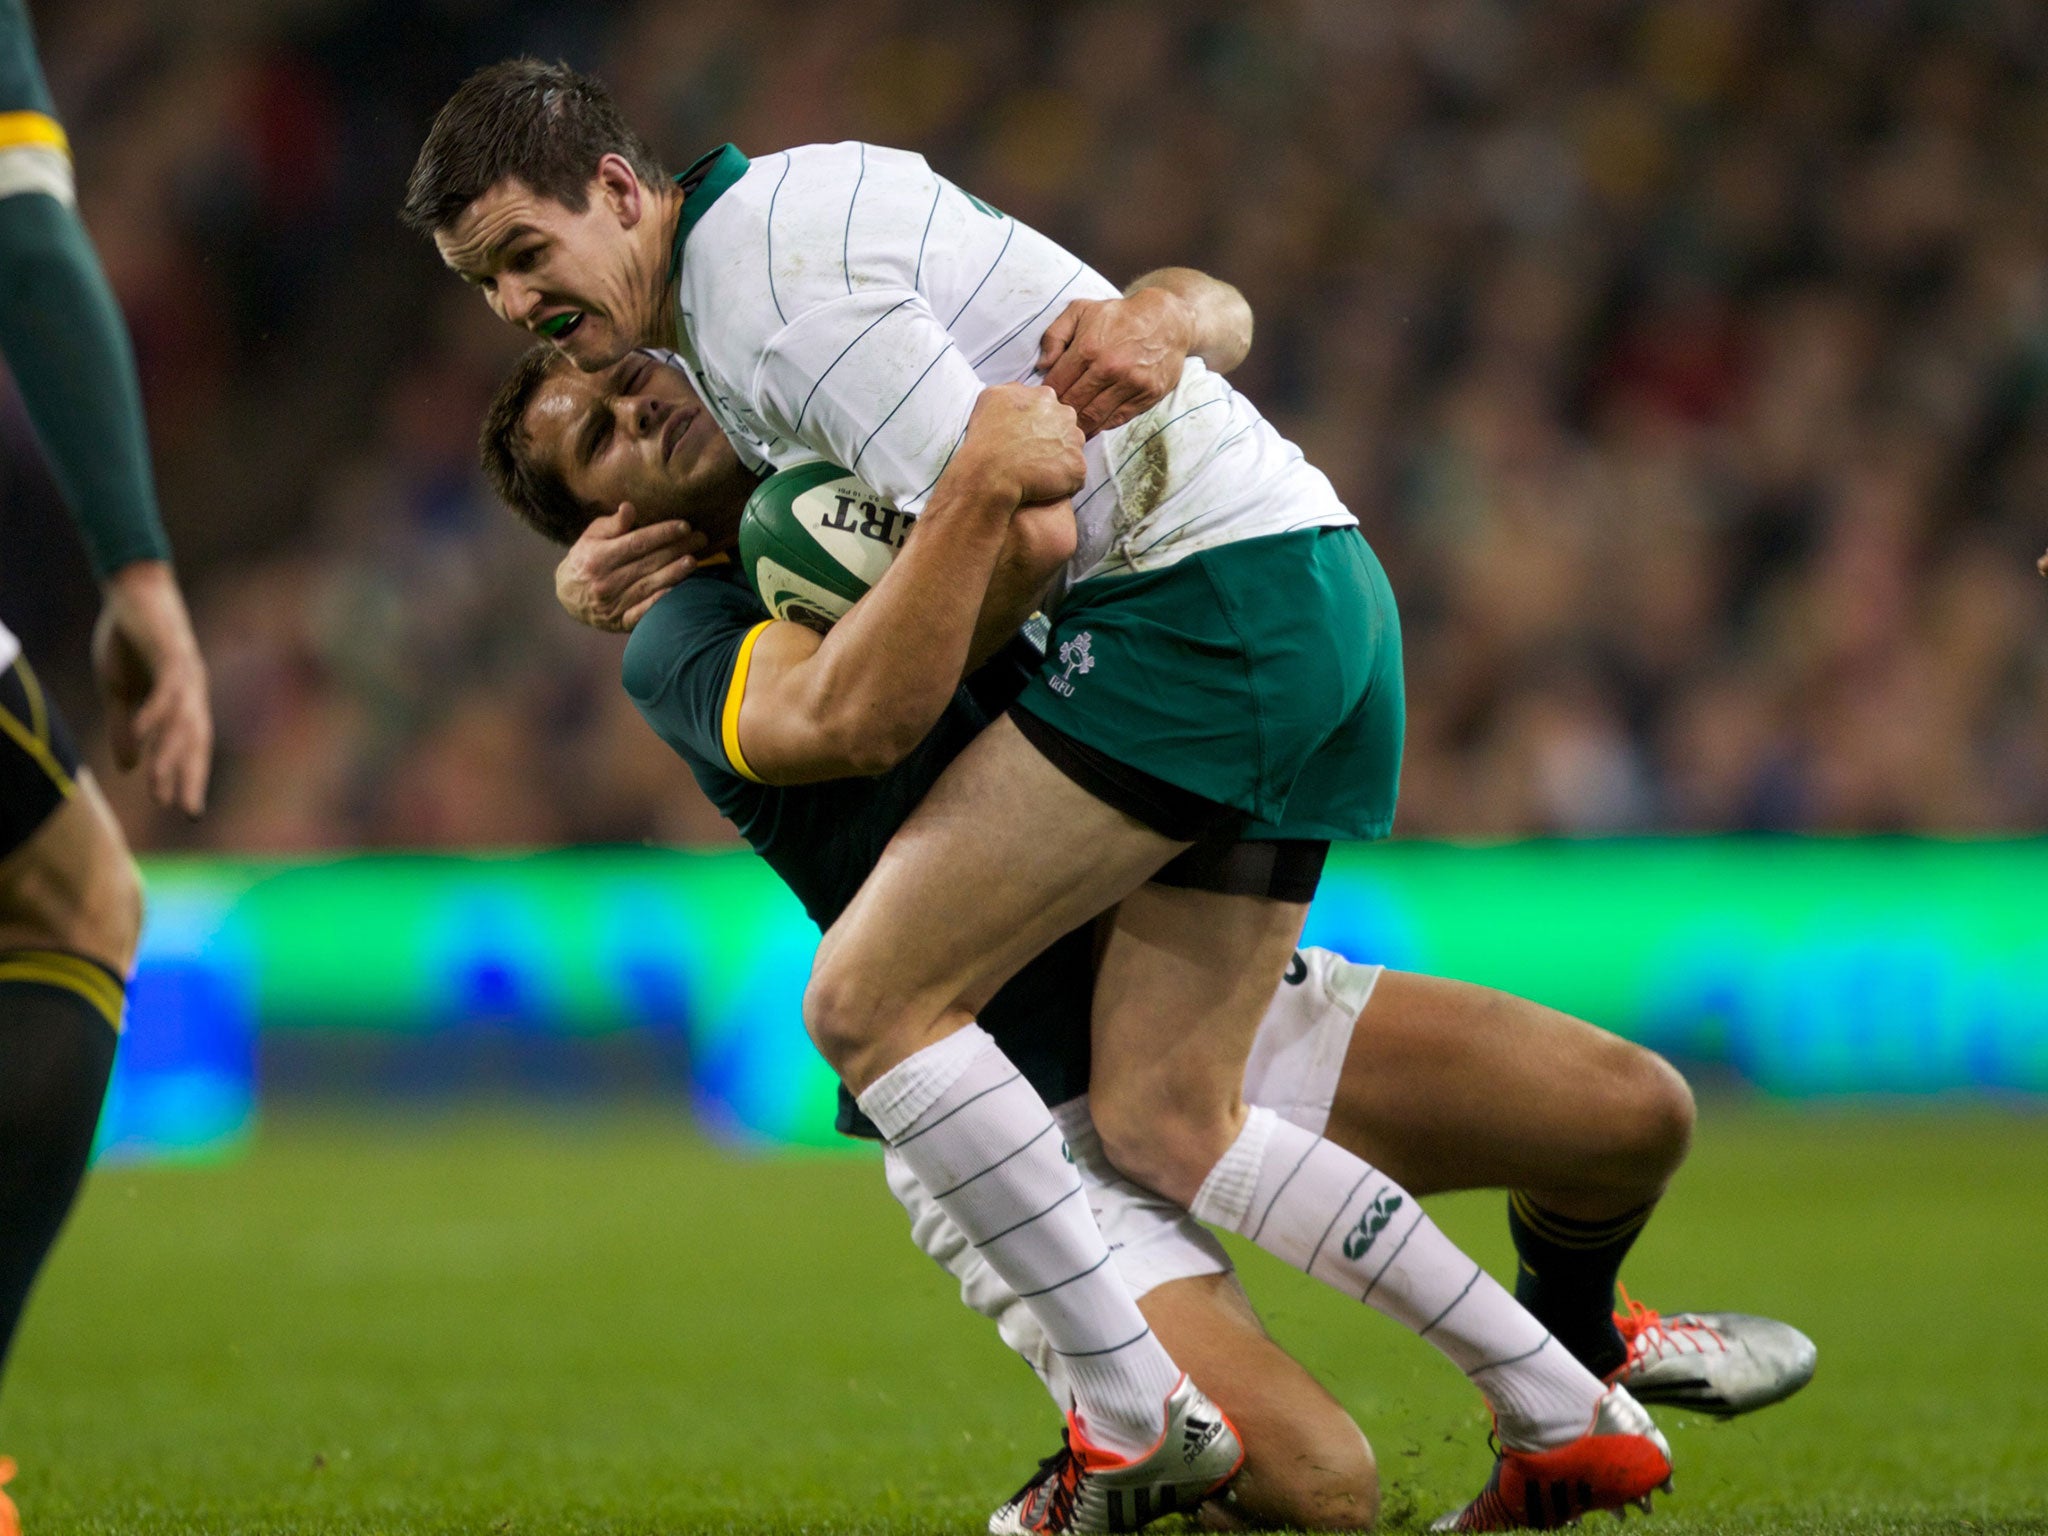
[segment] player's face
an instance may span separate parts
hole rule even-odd
[[[680,372],[645,353],[636,352],[600,373],[559,367],[536,391],[523,422],[530,451],[542,462],[552,465],[574,497],[606,514],[630,501],[644,521],[686,518],[715,545],[736,532],[739,514],[756,481],[740,464],[728,440]]]
[[[653,210],[627,169],[622,180],[609,156],[590,185],[586,209],[580,213],[511,179],[501,182],[473,202],[451,226],[433,237],[446,265],[480,291],[499,318],[554,341],[582,369],[610,366],[643,342],[642,331],[654,321],[647,285],[639,279],[635,230]]]

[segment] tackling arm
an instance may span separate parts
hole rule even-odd
[[[755,776],[774,785],[883,773],[900,762],[936,723],[966,670],[972,647],[996,648],[1020,623],[1018,590],[999,597],[991,593],[991,578],[1021,505],[1044,514],[1045,528],[1027,531],[1028,541],[1049,540],[1062,526],[1071,541],[1072,514],[1062,499],[1080,487],[1084,473],[1080,436],[1070,413],[1041,388],[1011,384],[988,389],[977,401],[964,440],[936,484],[915,534],[875,587],[823,636],[782,620],[763,627],[752,651],[738,717],[740,748]],[[1018,557],[1019,590],[1046,553]]]
[[[1163,399],[1178,383],[1186,356],[1198,356],[1213,372],[1224,373],[1237,366],[1249,351],[1253,327],[1251,308],[1236,287],[1191,268],[1162,268],[1134,280],[1121,300],[1077,300],[1069,304],[1043,336],[1036,366],[1063,403],[1073,407],[1088,435],[1127,424]]]
[[[1146,293],[1163,292],[1178,298],[1189,307],[1191,336],[1187,352],[1202,359],[1212,372],[1229,373],[1247,357],[1254,337],[1254,318],[1249,303],[1234,285],[1194,269],[1168,266],[1134,279],[1124,290],[1127,301]]]

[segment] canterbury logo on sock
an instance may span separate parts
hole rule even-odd
[[[1342,1247],[1345,1258],[1355,1261],[1366,1253],[1403,1203],[1402,1196],[1383,1193],[1376,1197],[1353,1231],[1347,1234]]]

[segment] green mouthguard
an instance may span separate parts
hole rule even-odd
[[[566,312],[552,317],[542,323],[538,329],[542,335],[552,339],[561,335],[573,322],[577,317],[577,312]]]

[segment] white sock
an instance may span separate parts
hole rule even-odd
[[[1150,1329],[1115,1266],[1050,1113],[1040,1096],[979,1025],[970,1025],[902,1061],[857,1097],[860,1107],[981,1255],[1028,1306],[1064,1365],[1077,1399],[1075,1409],[1091,1442],[1126,1456],[1149,1450],[1162,1433],[1164,1402],[1181,1374]]]
[[[1437,1347],[1475,1383],[1494,1411],[1502,1443],[1521,1451],[1551,1449],[1586,1434],[1604,1387],[1493,1279],[1443,1235],[1412,1195],[1350,1152],[1254,1105],[1239,1137],[1209,1173],[1191,1209],[1196,1216],[1244,1236],[1299,1269],[1361,1299]]]

